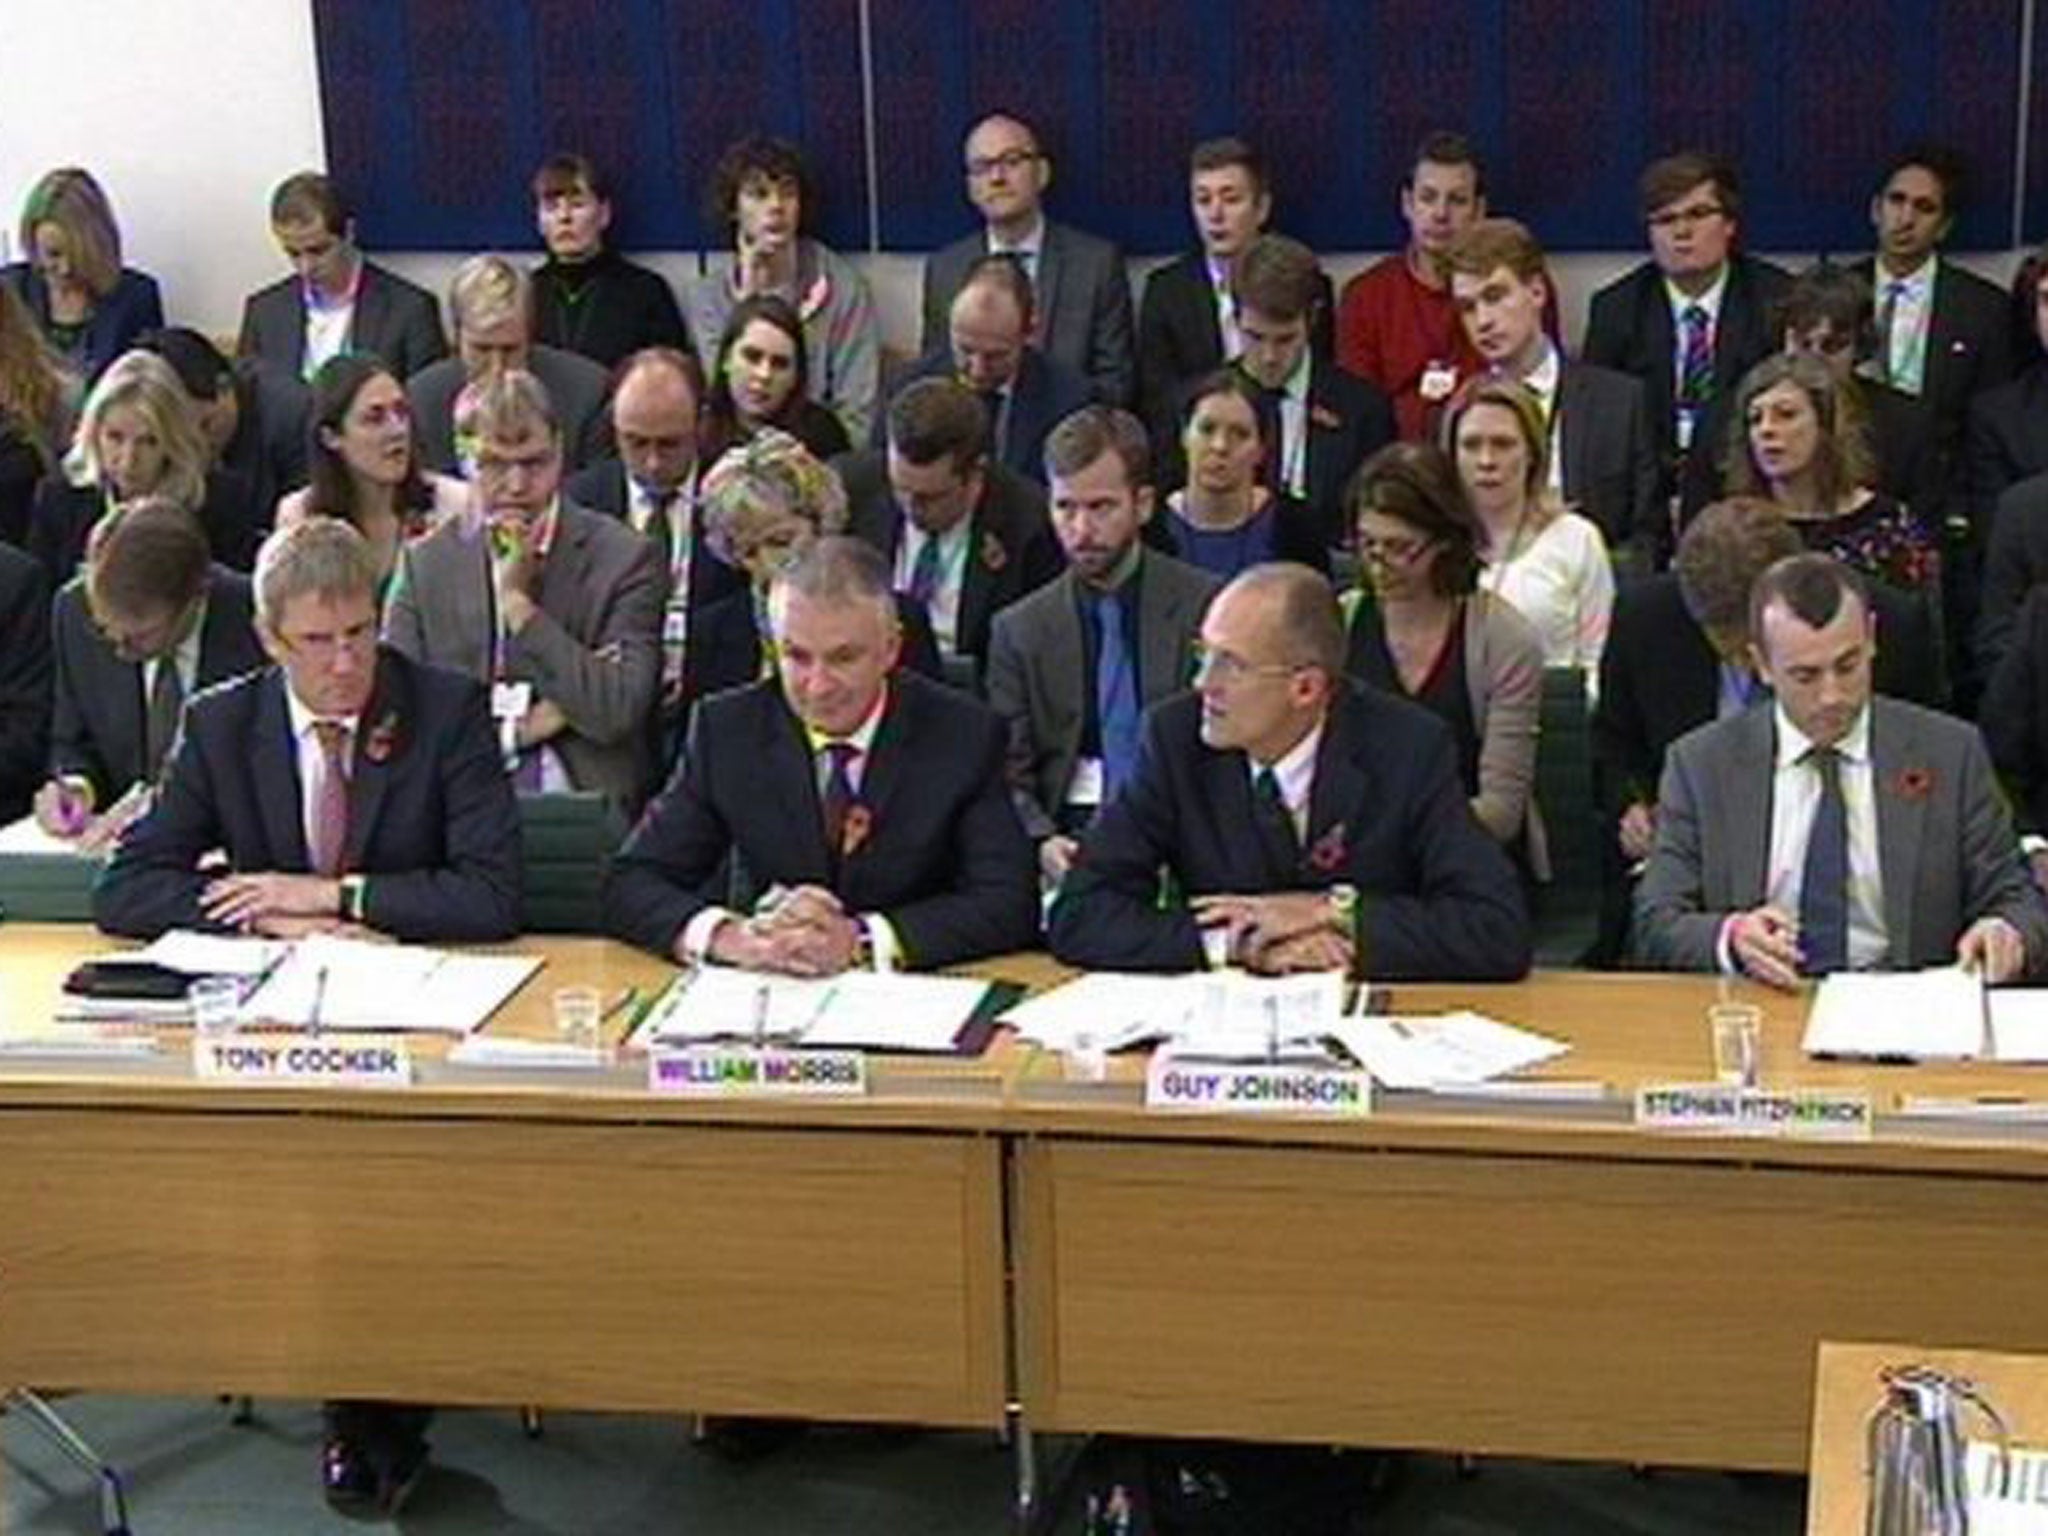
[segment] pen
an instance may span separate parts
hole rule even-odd
[[[598,1021],[601,1025],[634,1002],[639,996],[638,988],[629,986],[621,989],[602,1009]]]
[[[308,1029],[310,1034],[319,1035],[321,1028],[321,1017],[328,980],[328,967],[324,963],[317,968],[313,997],[308,1019]]]

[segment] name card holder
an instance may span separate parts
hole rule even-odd
[[[306,1037],[277,1039],[195,1037],[192,1044],[194,1071],[202,1080],[243,1082],[274,1086],[339,1087],[375,1089],[403,1089],[413,1083],[413,1060],[404,1042],[360,1041],[339,1037]]]
[[[868,1091],[867,1062],[863,1052],[844,1050],[804,1050],[743,1046],[703,1046],[649,1052],[648,1086],[651,1093],[680,1097],[726,1099],[810,1097],[848,1098],[865,1096]]]
[[[1361,1070],[1286,1063],[1225,1063],[1182,1058],[1155,1052],[1148,1066],[1144,1103],[1152,1111],[1357,1118],[1369,1115],[1372,1107],[1371,1075]]]
[[[1710,1083],[1643,1085],[1636,1092],[1634,1123],[1644,1130],[1799,1139],[1864,1141],[1872,1136],[1873,1116],[1869,1093],[1858,1090],[1814,1089],[1775,1090]]]

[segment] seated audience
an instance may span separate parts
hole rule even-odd
[[[49,619],[55,683],[47,782],[35,797],[38,820],[51,835],[105,847],[124,825],[134,803],[108,819],[132,789],[154,783],[177,735],[188,702],[199,690],[258,668],[264,659],[255,634],[249,579],[212,561],[204,535],[186,509],[160,497],[127,502],[95,527],[83,572],[58,591]]]
[[[18,228],[19,248],[28,259],[0,267],[0,280],[22,298],[68,378],[70,399],[74,399],[144,332],[164,324],[159,287],[153,277],[122,265],[121,238],[109,200],[97,180],[83,168],[67,167],[48,171],[31,190],[23,206]]]
[[[536,223],[549,256],[532,275],[535,314],[534,335],[539,343],[585,356],[611,371],[631,353],[654,345],[691,352],[691,340],[670,284],[659,273],[629,261],[606,244],[614,210],[608,181],[591,160],[579,154],[557,154],[543,162],[532,179]]]
[[[1343,623],[1327,581],[1309,568],[1276,563],[1238,575],[1210,604],[1202,625],[1196,688],[1149,711],[1133,777],[1087,831],[1052,907],[1048,931],[1054,955],[1068,965],[1149,971],[1193,970],[1224,961],[1266,971],[1336,968],[1378,980],[1519,978],[1530,965],[1530,931],[1521,889],[1505,856],[1470,815],[1449,732],[1424,709],[1345,679]],[[1161,900],[1162,866],[1173,896]]]
[[[68,437],[69,413],[64,400],[64,384],[56,359],[14,288],[0,283],[0,541],[21,548],[25,544],[35,489],[39,481],[52,470]]]
[[[997,612],[992,627],[986,681],[988,700],[1007,728],[1006,774],[1025,832],[1038,845],[1040,874],[1053,883],[1065,875],[1076,847],[1075,834],[1121,789],[1135,767],[1143,710],[1187,685],[1201,616],[1218,582],[1194,567],[1146,547],[1141,534],[1155,507],[1146,440],[1138,420],[1125,413],[1094,405],[1069,416],[1047,439],[1052,524],[1068,563],[1061,576]]]
[[[103,373],[88,394],[60,472],[44,477],[32,507],[27,549],[42,562],[54,588],[69,580],[84,556],[91,529],[107,509],[126,500],[155,494],[176,502],[198,517],[217,562],[247,571],[260,538],[259,519],[245,482],[209,469],[210,452],[193,404],[170,365],[153,352],[136,350],[124,355]]]
[[[1455,133],[1433,132],[1421,142],[1400,191],[1400,211],[1410,233],[1405,249],[1384,257],[1345,284],[1336,319],[1336,359],[1344,369],[1376,386],[1392,403],[1401,439],[1419,442],[1433,433],[1436,412],[1461,381],[1484,366],[1459,318],[1451,292],[1448,252],[1461,234],[1486,213],[1483,170],[1467,139]]]
[[[1542,830],[1533,798],[1543,662],[1542,641],[1521,613],[1481,585],[1480,528],[1446,455],[1430,444],[1396,444],[1380,451],[1358,472],[1349,493],[1360,586],[1339,598],[1347,620],[1346,674],[1427,709],[1450,730],[1460,782],[1480,825],[1530,871],[1548,875]]]
[[[1021,270],[1041,304],[1032,325],[1029,341],[1064,370],[1085,379],[1093,398],[1113,406],[1130,403],[1134,385],[1131,294],[1122,254],[1112,243],[1046,218],[1042,201],[1052,176],[1052,163],[1033,128],[1014,115],[999,113],[983,118],[967,135],[964,152],[967,197],[983,220],[982,228],[934,252],[925,262],[922,293],[922,350],[928,355],[940,349],[955,326],[954,300],[986,256],[1008,256]]]
[[[828,537],[775,575],[768,603],[778,676],[699,702],[677,772],[613,860],[605,891],[608,922],[618,936],[679,962],[715,962],[749,969],[816,975],[866,967],[932,969],[1031,945],[1038,929],[1032,855],[1004,787],[1002,723],[971,696],[895,668],[900,642],[898,612],[883,559],[859,540]],[[739,890],[724,878],[729,865],[744,872]]]
[[[1558,500],[1547,467],[1550,441],[1539,400],[1520,384],[1480,377],[1465,385],[1446,408],[1442,431],[1478,527],[1482,585],[1511,605],[1540,636],[1545,667],[1577,667],[1584,675],[1589,696],[1597,690],[1599,660],[1606,642],[1615,592],[1614,574],[1600,526]]]
[[[0,826],[10,825],[29,813],[33,795],[44,780],[50,749],[52,692],[51,629],[47,580],[39,565],[19,549],[0,542]]]
[[[1994,669],[2009,645],[2017,611],[2034,586],[2048,580],[2048,470],[2013,483],[1998,496],[1983,568],[1974,636],[1976,662],[1986,675]]]
[[[307,482],[306,433],[311,399],[304,385],[253,362],[235,368],[202,333],[182,326],[147,332],[138,345],[169,362],[192,404],[209,456],[209,471],[247,500],[259,534],[267,532],[278,499]]]
[[[999,610],[1058,575],[1060,558],[1040,484],[990,459],[987,446],[988,416],[970,389],[950,379],[919,379],[897,393],[884,419],[886,448],[850,456],[836,463],[850,505],[848,531],[870,543],[890,561],[896,590],[911,597],[930,623],[943,654],[981,664],[988,654],[991,619]]]
[[[797,148],[783,140],[756,136],[739,140],[725,149],[711,175],[708,226],[731,231],[732,254],[715,253],[688,295],[689,325],[700,342],[725,336],[734,307],[749,297],[776,296],[795,310],[803,329],[807,396],[836,415],[850,442],[865,440],[877,413],[880,384],[879,327],[867,281],[848,260],[803,232],[807,217],[815,213],[817,200]]]
[[[686,697],[692,698],[774,677],[776,664],[769,620],[769,602],[774,576],[807,553],[820,538],[839,535],[848,525],[847,492],[837,475],[786,434],[770,429],[725,454],[705,475],[700,497],[706,543],[715,556],[747,577],[747,590],[730,593],[707,605],[693,630],[686,662]],[[944,673],[924,602],[899,591],[896,602],[902,664],[935,679]]]
[[[1859,574],[1825,555],[1801,554],[1767,569],[1750,594],[1750,642],[1776,702],[1697,729],[1673,745],[1662,772],[1653,849],[1636,898],[1635,952],[1652,967],[1744,974],[1781,989],[1833,971],[1967,965],[1995,984],[2040,971],[2048,955],[2048,907],[2030,877],[1983,744],[1974,726],[1873,692],[1871,660],[1877,632]]]
[[[1395,436],[1393,412],[1379,389],[1346,373],[1315,352],[1310,341],[1326,284],[1312,251],[1282,236],[1264,235],[1247,248],[1234,266],[1231,280],[1243,348],[1236,365],[1260,393],[1261,436],[1266,448],[1265,483],[1277,493],[1308,503],[1325,549],[1343,543],[1343,491],[1356,467]]]
[[[1654,547],[1663,510],[1655,501],[1657,467],[1639,382],[1629,375],[1566,357],[1543,328],[1552,292],[1542,248],[1524,226],[1510,219],[1483,219],[1466,230],[1449,249],[1451,290],[1462,322],[1483,364],[1483,376],[1524,388],[1537,408],[1544,491],[1593,525],[1609,546]]]
[[[1323,525],[1307,504],[1260,481],[1269,456],[1267,433],[1274,425],[1264,410],[1264,393],[1237,370],[1218,371],[1191,384],[1178,418],[1180,463],[1186,466],[1186,483],[1165,497],[1165,514],[1154,540],[1181,559],[1225,581],[1251,566],[1276,560],[1290,560],[1328,572],[1328,546]]]
[[[314,375],[306,451],[310,467],[308,485],[285,496],[277,505],[276,526],[283,528],[316,516],[337,518],[354,526],[369,544],[377,570],[380,602],[387,593],[402,545],[472,507],[472,492],[465,482],[424,469],[409,402],[394,372],[373,353],[347,353],[330,360]]]
[[[803,325],[789,302],[771,293],[745,298],[733,306],[717,346],[705,404],[703,428],[708,459],[713,460],[764,427],[774,427],[796,438],[819,460],[831,459],[852,446],[839,417],[809,396],[807,348]]]
[[[1990,677],[1983,699],[1981,718],[1982,733],[1993,764],[2007,792],[2035,882],[2048,890],[2048,590],[2036,587],[2020,605],[2012,629],[2011,642]]]
[[[1969,405],[1964,447],[1964,477],[1967,503],[1974,528],[1988,530],[1999,497],[2017,482],[2048,471],[2048,244],[2029,252],[2018,268],[2012,287],[2010,333],[2015,343],[2016,376],[1983,392]]]
[[[480,384],[490,373],[518,371],[528,373],[544,385],[561,428],[564,458],[572,470],[603,456],[609,445],[605,411],[610,380],[604,369],[586,357],[533,342],[531,285],[525,273],[501,255],[479,255],[464,262],[451,282],[449,303],[455,326],[457,356],[439,360],[404,381],[428,468],[445,474],[461,470],[454,419],[457,400],[467,385]]]
[[[348,353],[371,353],[381,358],[393,375],[403,381],[449,355],[439,309],[432,294],[363,256],[358,246],[354,218],[333,181],[321,172],[300,172],[282,180],[272,195],[269,215],[272,235],[294,272],[246,298],[236,350],[238,357],[257,360],[281,376],[309,382],[332,358]]]
[[[521,793],[585,791],[607,794],[631,814],[650,787],[648,728],[659,682],[663,576],[654,547],[613,518],[584,509],[559,495],[565,454],[562,423],[543,384],[530,373],[507,369],[489,374],[466,404],[457,428],[474,441],[475,514],[450,518],[400,550],[385,619],[385,640],[414,661],[455,670],[491,686],[491,710],[504,763]]]

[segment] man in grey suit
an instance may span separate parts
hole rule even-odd
[[[1135,386],[1131,295],[1122,255],[1112,243],[1046,219],[1041,200],[1051,177],[1051,164],[1031,127],[1011,115],[997,114],[981,120],[968,135],[965,148],[966,193],[984,219],[984,228],[939,250],[928,259],[924,275],[922,353],[931,354],[946,344],[950,306],[974,262],[989,254],[1011,254],[1022,266],[1037,297],[1035,343],[1041,350],[1090,380],[1097,400],[1114,405],[1129,404]]]
[[[450,307],[456,327],[457,357],[443,359],[405,380],[427,465],[446,474],[461,468],[453,417],[458,399],[466,385],[478,384],[492,371],[519,370],[536,377],[545,388],[561,430],[567,466],[576,470],[606,455],[611,445],[606,405],[611,380],[602,367],[583,356],[534,343],[531,283],[525,271],[499,255],[487,254],[470,258],[459,268],[450,288]]]
[[[1638,957],[1652,967],[1745,973],[1776,988],[1841,969],[1912,969],[1960,962],[1997,984],[2042,970],[2048,958],[2048,906],[2031,880],[1981,738],[1968,723],[1871,693],[1876,628],[1860,577],[1828,557],[1802,553],[1768,568],[1750,594],[1751,645],[1777,701],[1695,730],[1672,746],[1662,775],[1654,849],[1636,897]]]
[[[401,551],[385,621],[386,641],[412,659],[460,671],[492,685],[492,713],[507,766],[522,792],[595,791],[635,812],[650,781],[650,716],[659,682],[664,579],[655,545],[614,518],[579,507],[558,495],[563,468],[561,431],[545,389],[532,374],[496,371],[477,389],[462,426],[473,438],[481,519],[454,518]]]
[[[271,231],[295,273],[260,290],[246,299],[236,355],[256,359],[290,379],[309,380],[323,363],[343,351],[374,351],[401,381],[448,355],[437,303],[427,291],[366,260],[357,247],[354,218],[329,177],[306,171],[286,178],[273,193],[270,210]]]
[[[1076,833],[1117,793],[1135,764],[1143,708],[1183,688],[1192,676],[1195,644],[1204,611],[1218,584],[1210,574],[1144,546],[1140,533],[1155,507],[1145,432],[1133,415],[1098,405],[1084,408],[1059,423],[1048,439],[1045,453],[1053,526],[1069,564],[1062,576],[1001,611],[993,622],[987,677],[987,697],[1007,729],[1006,772],[1024,829],[1037,845],[1041,872],[1049,882],[1061,879],[1073,857]]]

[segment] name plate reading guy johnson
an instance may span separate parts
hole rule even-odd
[[[1241,1064],[1198,1061],[1155,1053],[1148,1067],[1145,1097],[1146,1109],[1225,1114],[1273,1114],[1356,1118],[1371,1113],[1371,1078],[1361,1070],[1280,1063]]]
[[[1868,1092],[1837,1090],[1774,1090],[1715,1084],[1644,1085],[1637,1090],[1634,1121],[1642,1129],[1801,1139],[1868,1140],[1872,1133],[1872,1109]]]
[[[831,1050],[800,1051],[762,1047],[697,1047],[649,1054],[649,1090],[657,1094],[703,1098],[789,1097],[794,1096],[851,1097],[867,1094],[866,1056],[859,1051]]]
[[[413,1062],[405,1044],[307,1038],[295,1040],[194,1039],[193,1056],[196,1075],[203,1079],[281,1085],[373,1088],[404,1088],[413,1082]]]

